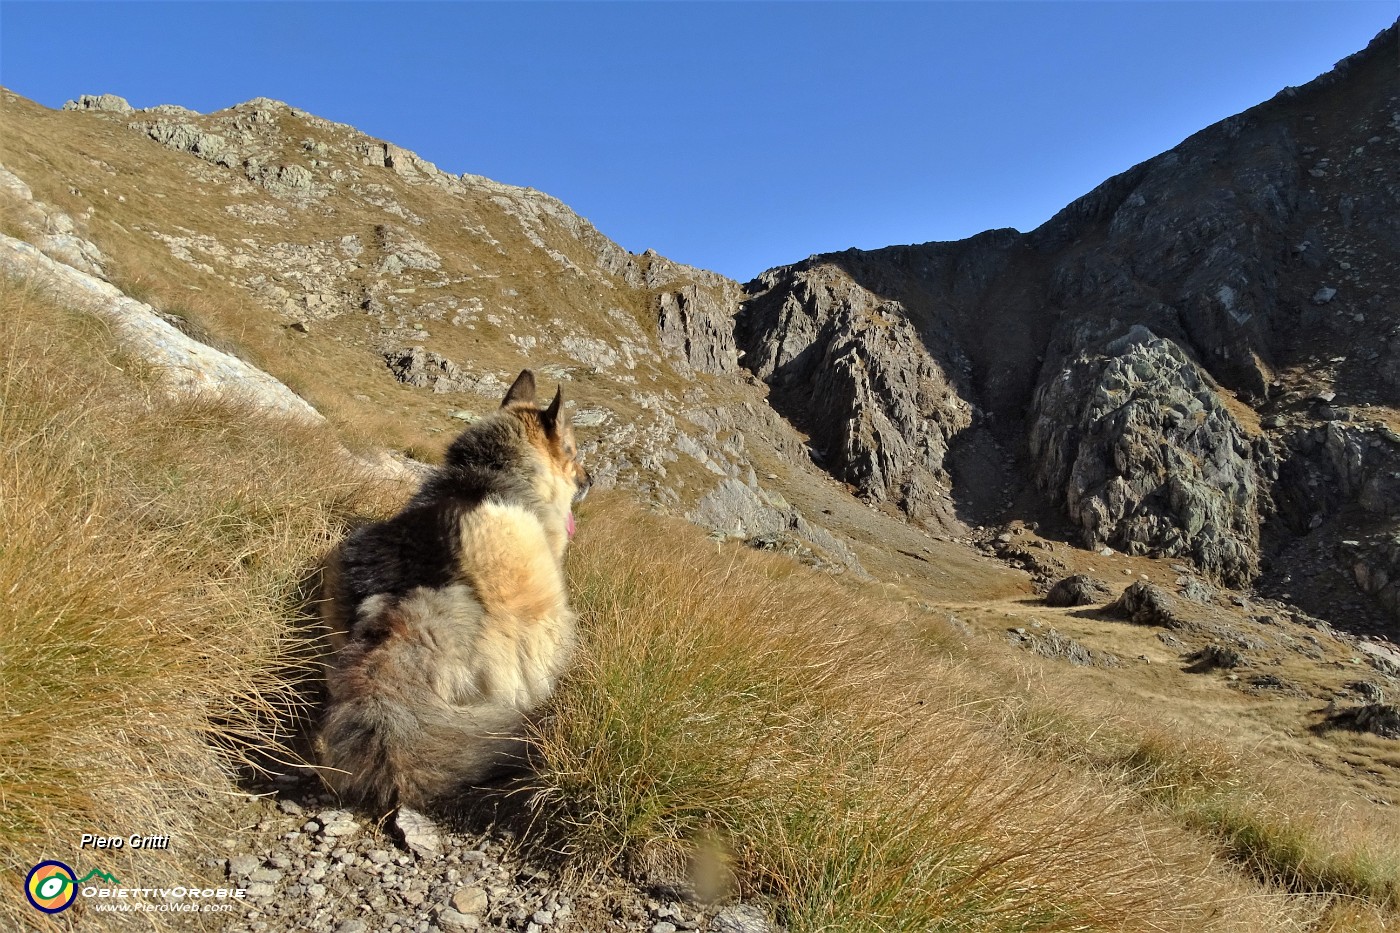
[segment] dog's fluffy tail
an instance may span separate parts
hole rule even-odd
[[[324,781],[342,797],[369,806],[387,809],[399,804],[422,809],[494,774],[524,765],[523,715],[516,709],[485,704],[466,708],[447,704],[431,692],[400,683],[392,688],[375,686],[336,698],[329,706],[317,743]],[[332,684],[332,693],[344,693],[345,684]]]

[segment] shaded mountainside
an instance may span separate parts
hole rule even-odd
[[[1396,26],[1328,74],[1188,138],[1174,149],[1112,178],[1031,233],[992,231],[964,241],[828,254],[769,271],[748,285],[736,330],[745,365],[771,386],[773,404],[812,436],[829,469],[869,499],[893,501],[911,518],[926,521],[951,509],[968,520],[1066,518],[1085,546],[1188,559],[1224,584],[1263,584],[1335,616],[1338,595],[1364,615],[1356,585],[1395,610],[1400,500],[1400,67]]]

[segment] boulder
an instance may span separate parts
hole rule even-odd
[[[1128,586],[1114,603],[1106,608],[1109,613],[1125,618],[1137,624],[1179,628],[1183,623],[1176,609],[1175,600],[1161,588],[1147,582],[1138,582]]]
[[[1045,600],[1049,606],[1064,607],[1099,605],[1106,603],[1112,596],[1112,591],[1108,585],[1101,580],[1085,574],[1076,574],[1059,580],[1046,595]]]

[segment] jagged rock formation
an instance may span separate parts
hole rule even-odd
[[[106,133],[120,131],[171,158],[198,193],[187,203],[144,201],[139,225],[106,234],[157,242],[204,287],[238,288],[307,345],[340,341],[381,378],[434,395],[484,392],[527,364],[576,390],[598,476],[682,513],[728,522],[740,489],[782,516],[773,468],[810,476],[813,461],[874,506],[889,505],[931,530],[1012,518],[1063,519],[1080,543],[1134,554],[1188,558],[1218,584],[1258,583],[1323,608],[1336,602],[1312,585],[1328,573],[1388,604],[1395,583],[1388,542],[1400,529],[1400,416],[1400,191],[1396,29],[1325,76],[1192,136],[1174,149],[1110,179],[1034,231],[994,230],[964,241],[831,254],[767,272],[746,287],[650,253],[628,254],[553,197],[467,174],[450,175],[410,151],[266,98],[203,116],[175,105],[136,110],[112,96],[79,98],[62,117],[94,124],[88,185],[117,175]],[[37,117],[21,107],[10,121],[24,139],[41,138]],[[96,244],[83,227],[104,222],[89,209],[69,236]],[[767,399],[805,438],[773,418],[753,380],[766,385]],[[199,227],[208,215],[220,218],[219,237]],[[803,540],[825,553],[815,529]]]
[[[868,497],[893,501],[914,518],[955,510],[964,517],[1004,507],[1005,483],[1020,483],[1024,509],[1030,480],[1085,544],[1138,554],[1186,556],[1221,583],[1244,584],[1260,578],[1307,600],[1307,574],[1289,573],[1288,542],[1311,534],[1335,564],[1338,540],[1396,531],[1400,458],[1388,439],[1400,394],[1400,91],[1394,81],[1400,44],[1394,25],[1327,75],[1190,137],[1174,149],[1110,179],[1029,234],[995,230],[966,241],[827,254],[766,273],[749,285],[736,330],[745,366],[772,387],[772,402],[829,455],[824,464]],[[1362,573],[1371,592],[1389,572],[1379,558]],[[985,478],[996,460],[1017,466],[992,482]],[[959,455],[980,450],[960,468]]]
[[[914,520],[949,520],[947,454],[952,439],[971,424],[972,412],[955,387],[968,365],[956,352],[935,357],[899,303],[882,301],[836,270],[826,267],[811,271],[774,270],[753,283],[737,330],[748,368],[772,386],[775,405],[809,434],[816,459],[871,501],[892,501]]]

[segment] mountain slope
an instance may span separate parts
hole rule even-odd
[[[893,500],[910,518],[927,521],[953,508],[968,519],[1064,519],[1087,547],[1189,559],[1220,583],[1260,583],[1316,612],[1354,614],[1340,621],[1394,628],[1396,547],[1400,501],[1400,361],[1400,95],[1395,26],[1329,74],[1196,134],[1175,148],[1105,182],[1033,232],[993,231],[965,241],[823,255],[766,273],[750,285],[735,328],[746,366],[771,385],[776,407],[821,440],[833,472],[873,501]],[[1376,601],[1357,599],[1357,585]]]

